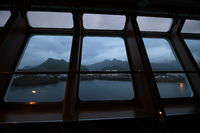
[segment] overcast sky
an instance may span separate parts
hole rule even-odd
[[[167,18],[153,17],[148,17],[138,16],[137,19],[138,24],[141,31],[160,31],[165,32],[169,31],[170,28],[172,24],[173,20],[171,18]]]
[[[88,65],[103,61],[107,59],[111,60],[113,59],[117,59],[125,61],[127,61],[127,56],[125,48],[124,40],[122,38],[116,37],[85,37],[83,41],[82,59],[82,64],[84,65]]]
[[[10,11],[0,11],[0,27],[3,27],[9,18],[11,14],[10,15]]]
[[[60,13],[56,12],[46,12],[34,11],[30,11],[27,13],[28,19],[29,24],[33,27],[52,28],[72,28],[73,26],[73,22],[72,13],[58,12]]]
[[[26,48],[21,60],[19,64],[19,68],[23,68],[25,66],[31,66],[40,64],[49,58],[59,59],[63,59],[69,62],[70,53],[71,49],[72,37],[66,36],[46,36],[36,35],[31,37]],[[127,57],[123,38],[109,37],[85,37],[83,40],[82,61],[82,64],[87,65],[93,64],[102,61],[106,59],[110,59],[111,60],[115,58],[123,61],[127,60]],[[164,62],[175,61],[176,59],[174,55],[168,42],[164,39],[144,39],[145,46],[146,48],[151,62]],[[104,15],[99,17],[92,17],[90,14],[83,19],[88,22],[87,26],[99,28],[106,27],[106,28],[110,27],[118,29],[124,27],[125,20],[125,16],[118,16],[119,21],[115,18],[113,22],[111,19],[114,16],[109,17]],[[146,27],[150,27],[154,28],[157,24],[159,28],[161,24],[164,28],[171,24],[171,21],[167,20],[167,25],[164,19],[158,23],[156,22],[159,20],[153,21],[142,19],[139,21]],[[56,19],[48,16],[48,19],[46,19],[44,14],[42,21],[34,21],[37,22],[41,22],[41,25],[46,24],[53,19],[54,23],[48,23],[54,27],[55,27],[54,22],[59,19],[57,15]],[[195,57],[199,58],[200,56],[198,51],[195,47],[194,51]],[[194,48],[198,43],[200,42],[195,42]],[[33,14],[33,20],[39,20],[34,18]],[[68,14],[69,18],[71,16]],[[70,25],[72,24],[74,23],[70,23]]]
[[[149,38],[145,38],[143,39],[145,46],[145,47],[147,51],[147,53],[151,62],[157,62],[155,63],[163,62],[176,61],[176,59],[170,46],[167,40],[163,39],[157,39]]]
[[[72,38],[71,36],[50,36],[34,35],[36,36],[32,36],[29,41],[24,53],[21,59],[21,61],[19,65],[19,68],[23,68],[25,66],[32,66],[41,64],[49,58],[59,59],[63,59],[67,61],[69,61],[71,48]]]
[[[197,61],[200,68],[200,40],[190,40],[189,39],[185,40],[185,41],[192,54],[196,61],[196,63]]]
[[[182,30],[183,33],[200,33],[200,21],[196,20],[186,20]]]
[[[95,14],[97,15],[89,14],[84,14],[83,17],[83,24],[84,28],[91,29],[104,29],[117,30],[121,30],[123,29],[125,25],[126,17],[123,15],[105,15]]]

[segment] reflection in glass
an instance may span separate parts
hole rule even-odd
[[[183,28],[181,32],[184,33],[200,33],[200,20],[191,20],[187,19],[184,24]]]
[[[110,74],[94,74],[90,73],[92,74],[82,74],[80,77],[79,92],[79,96],[80,100],[85,101],[91,101],[110,100],[130,100],[134,98],[134,94],[133,87],[130,74],[122,74],[118,73]]]
[[[129,67],[126,53],[124,41],[122,38],[116,37],[84,37],[83,41],[82,58],[81,62],[82,66],[86,66],[87,70],[92,71],[129,71]],[[83,71],[84,71],[84,69],[80,69]]]
[[[193,93],[190,85],[187,78],[186,78],[185,74],[179,73],[157,73],[155,74],[154,74],[156,81],[160,94],[161,98],[175,98],[188,97],[192,97],[193,95]]]
[[[150,31],[161,32],[165,32],[169,31],[170,28],[172,23],[172,19],[170,18],[153,17],[149,17],[139,16],[138,15],[137,20],[139,27],[140,31]]]
[[[105,14],[107,15],[99,14],[84,14],[83,17],[83,24],[84,28],[89,29],[97,29],[114,30],[120,30],[124,29],[126,18],[124,15],[109,15]]]
[[[9,87],[6,94],[5,99],[6,102],[56,102],[61,101],[65,98],[64,97],[66,82],[65,83],[67,76],[66,74],[35,74],[23,75],[15,74],[17,75],[13,75],[13,77]]]
[[[10,11],[0,11],[0,27],[4,27],[4,26],[10,17],[11,15]]]
[[[188,47],[191,52],[191,53],[198,65],[200,68],[200,40],[197,40],[185,39],[185,41]]]
[[[40,28],[73,28],[73,22],[72,13],[58,12],[49,12],[33,11],[28,11],[27,15],[28,21],[30,25],[30,26]]]
[[[70,55],[72,41],[72,37],[70,36],[59,36],[41,35],[36,35],[31,37],[28,43],[23,56],[22,55],[21,61],[18,66],[17,71],[31,71],[38,72],[49,71],[53,72],[66,71],[68,70],[68,67]]]
[[[178,60],[176,58],[167,40],[163,39],[149,38],[143,38],[143,39],[145,46],[153,71],[181,71],[182,69],[181,65],[180,65]]]

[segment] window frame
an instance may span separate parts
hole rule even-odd
[[[169,38],[172,46],[177,45],[172,40],[171,35],[172,35],[171,31],[173,27],[171,27],[170,31],[165,33],[161,32],[153,33],[155,32],[139,32],[137,24],[135,21],[135,17],[140,13],[129,14],[124,12],[122,14],[126,14],[126,18],[125,27],[123,31],[88,30],[84,30],[82,26],[82,19],[83,11],[72,11],[74,23],[74,29],[51,29],[31,28],[28,24],[25,25],[28,30],[27,34],[25,39],[19,42],[24,44],[18,52],[18,55],[21,55],[24,48],[26,44],[25,43],[31,34],[48,34],[52,35],[56,34],[69,34],[73,35],[72,45],[77,44],[76,46],[82,47],[81,44],[84,35],[89,35],[116,36],[120,35],[124,37],[124,41],[126,45],[126,50],[133,82],[131,83],[135,83],[134,92],[135,90],[135,101],[127,101],[119,102],[121,101],[105,102],[82,102],[73,98],[78,97],[73,92],[69,93],[73,95],[73,96],[66,95],[66,96],[63,102],[53,103],[39,103],[34,105],[30,105],[26,103],[2,103],[2,105],[5,105],[4,111],[9,111],[5,115],[5,119],[7,116],[12,120],[19,121],[25,119],[26,122],[28,120],[22,117],[16,120],[16,118],[12,118],[9,113],[14,113],[19,116],[23,116],[25,114],[29,114],[33,120],[35,116],[43,114],[48,112],[52,114],[53,118],[63,121],[68,120],[86,120],[90,119],[94,120],[96,119],[121,118],[133,118],[146,115],[151,116],[165,116],[165,108],[170,109],[177,114],[176,109],[180,109],[182,105],[186,105],[186,101],[191,109],[196,109],[196,104],[197,100],[185,99],[169,99],[163,100],[158,98],[160,97],[158,96],[153,97],[157,88],[152,88],[153,84],[155,84],[154,77],[150,74],[153,74],[149,66],[149,61],[143,55],[146,51],[139,46],[144,43],[141,40],[142,36],[155,37],[163,37]],[[73,75],[72,77],[68,77],[67,81],[72,81],[71,86],[66,86],[71,89],[77,89],[75,85],[79,75],[80,71],[73,67],[80,66],[76,63],[81,61],[79,57],[72,57],[72,55],[80,56],[80,50],[78,54],[74,54],[78,48],[71,51],[70,59],[77,59],[74,66],[70,61],[71,68],[69,75]],[[145,61],[143,61],[137,56],[139,61],[141,66],[148,66],[143,69],[135,67],[135,60],[134,62],[131,53],[135,47],[130,47],[131,41],[135,46],[138,45],[138,50],[136,47],[136,50]],[[142,91],[143,95],[145,93],[144,89],[148,89],[149,95],[153,96],[147,98],[142,95],[140,90],[140,95],[137,96],[139,89],[143,89]],[[149,87],[138,87],[139,80],[144,78],[145,82],[144,84]],[[11,75],[16,73],[11,70],[9,71],[0,72],[0,74],[5,75]],[[94,11],[90,13],[106,13],[121,14],[116,12]],[[4,84],[8,84],[11,77],[6,78],[7,82],[4,82]],[[18,61],[20,56],[18,56],[18,59],[13,60],[16,65]],[[50,119],[46,117],[45,119],[38,119],[43,121],[47,121]],[[140,99],[146,98],[147,103],[141,104],[145,102]],[[153,104],[148,106],[148,100]],[[116,113],[116,116],[114,116],[109,112]],[[189,113],[193,113],[196,111],[189,111]],[[129,25],[131,21],[135,22],[130,25]],[[20,13],[24,13],[24,11],[20,11]],[[150,83],[146,80],[150,79]],[[102,114],[106,115],[102,118]],[[158,16],[155,14],[151,16]],[[177,53],[176,49],[173,50]],[[56,116],[57,114],[62,116]],[[4,120],[8,122],[10,120]],[[180,63],[182,61],[179,59]]]
[[[157,39],[162,39],[166,40],[176,60],[176,61],[182,69],[183,70],[175,71],[167,71],[163,70],[159,71],[154,71],[151,66],[152,72],[153,74],[160,73],[176,73],[185,74],[185,76],[189,84],[189,86],[192,88],[188,88],[193,92],[193,96],[191,97],[181,97],[165,98],[160,98],[164,103],[173,102],[175,102],[180,101],[180,102],[185,100],[190,101],[194,101],[196,98],[196,96],[193,89],[193,86],[189,78],[188,77],[183,65],[181,61],[176,53],[176,51],[172,45],[172,43],[169,37],[165,36],[166,37],[154,37],[156,36],[151,37],[147,36],[149,37],[142,36],[142,38],[146,38],[150,39],[148,38]],[[156,80],[154,76],[155,82]],[[151,65],[150,61],[150,59],[149,62]],[[158,85],[157,88],[158,90]],[[149,57],[147,58],[149,59]]]
[[[185,32],[182,32],[183,28],[184,30],[184,25],[185,25],[187,20],[190,20],[199,21],[200,24],[200,19],[198,18],[199,19],[195,18],[196,19],[188,18],[184,18],[184,22],[181,28],[180,33],[182,35],[186,34],[187,35],[192,36],[190,37],[197,35],[197,36],[200,35],[200,31],[199,33]]]
[[[19,65],[20,64],[26,50],[32,37],[35,36],[71,36],[72,38],[72,42],[73,40],[73,34],[67,33],[63,34],[65,33],[60,34],[62,33],[47,34],[43,34],[39,33],[38,34],[32,33],[30,33],[27,37],[23,47],[20,53],[19,52],[19,56],[15,66],[14,72],[12,74],[11,78],[9,79],[9,83],[8,83],[6,91],[4,95],[4,102],[7,104],[13,103],[14,104],[20,104],[22,105],[29,104],[29,102],[7,102],[6,100],[6,96],[8,91],[12,85],[13,81],[13,76],[17,74],[23,75],[36,74],[64,74],[69,75],[70,74],[69,70],[65,72],[53,72],[47,71],[43,72],[45,71],[28,72],[21,72],[17,71],[17,69]],[[51,104],[53,105],[58,103],[62,103],[64,100],[64,99],[60,101],[48,102],[36,102],[37,106],[39,104]],[[65,81],[64,81],[66,85],[65,84],[65,89],[64,93],[66,91],[66,87],[68,83],[68,75],[66,79]],[[72,43],[71,46],[69,58],[69,62],[70,64],[70,60],[72,52]]]
[[[55,30],[59,30],[57,31],[66,30],[74,30],[74,25],[73,12],[69,11],[71,10],[67,11],[69,10],[64,11],[60,11],[48,10],[30,10],[26,11],[26,20],[29,28],[33,29],[37,29],[46,30],[44,29],[48,30],[46,29]],[[52,13],[50,12],[57,13],[71,13],[72,17],[72,20],[73,24],[72,28],[62,28],[54,27],[56,28],[46,27],[32,27],[30,23],[30,21],[28,17],[28,12],[47,12]]]
[[[137,14],[136,19],[136,20],[138,24],[138,26],[139,28],[139,23],[138,23],[137,19],[138,16],[141,17],[150,17],[157,18],[155,17],[160,18],[172,19],[171,20],[171,22],[169,26],[169,29],[165,31],[156,31],[150,30],[152,31],[145,31],[147,30],[144,31],[140,30],[140,27],[139,29],[141,33],[146,33],[144,32],[149,33],[169,33],[172,27],[173,21],[174,23],[174,18],[166,16],[158,16],[154,15],[156,16],[152,16],[140,15],[142,16],[138,15]]]
[[[85,31],[108,31],[112,32],[123,31],[125,30],[125,28],[127,21],[127,15],[123,14],[119,14],[105,13],[96,13],[88,12],[84,12],[82,15],[82,29]],[[99,15],[120,15],[125,17],[124,27],[121,29],[88,29],[84,27],[84,21],[83,23],[84,19],[83,21],[84,14],[92,14],[96,15],[94,14]]]
[[[184,102],[182,101],[188,101],[186,102],[192,103],[196,102],[198,98],[197,97],[196,93],[195,93],[193,84],[192,84],[191,80],[188,76],[188,71],[186,71],[184,65],[180,59],[179,55],[177,53],[177,49],[173,46],[177,44],[174,44],[171,38],[171,35],[173,31],[173,27],[174,23],[176,23],[174,18],[172,18],[172,24],[168,32],[155,32],[149,31],[151,32],[145,31],[140,31],[142,39],[143,38],[163,38],[167,40],[172,51],[173,51],[174,55],[178,61],[181,66],[183,70],[184,71],[177,71],[178,73],[182,73],[186,75],[187,78],[193,92],[193,97],[177,98],[160,98],[160,100],[161,100],[163,104],[180,103],[180,104]],[[183,33],[180,33],[181,30],[180,29],[179,32],[180,36],[181,38],[183,35]],[[151,65],[150,66],[152,74],[153,73],[156,73],[152,70]],[[184,25],[181,25],[181,27],[178,27],[181,29],[182,27]],[[152,78],[154,78],[154,82],[156,82],[155,77]],[[150,64],[150,62],[148,58],[148,63]],[[165,71],[165,73],[169,72],[171,71]],[[156,89],[158,90],[158,86]],[[155,17],[157,16],[152,16]],[[158,17],[160,17],[159,15]],[[185,32],[184,34],[185,35]]]
[[[5,22],[5,24],[1,27],[0,25],[0,32],[2,28],[3,29],[5,27],[12,15],[12,12],[9,10],[1,10],[0,8],[0,11],[5,11],[9,12],[9,14],[8,18]]]
[[[120,34],[115,36],[111,35],[101,35],[101,33],[99,33],[99,35],[97,30],[97,34],[93,35],[87,35],[85,33],[82,37],[82,41],[81,45],[82,45],[81,47],[84,47],[83,46],[83,41],[84,37],[112,37],[121,38],[124,42],[125,50],[127,58],[129,69],[129,71],[122,71],[114,72],[98,71],[81,71],[81,69],[79,73],[78,90],[79,92],[80,76],[82,74],[93,74],[91,73],[100,74],[108,74],[113,73],[111,74],[117,73],[121,73],[130,74],[132,86],[131,90],[132,89],[133,89],[134,97],[132,99],[128,100],[96,100],[82,101],[79,96],[79,94],[77,94],[78,96],[78,101],[81,103],[87,103],[92,102],[90,103],[96,102],[100,103],[104,104],[102,103],[106,103],[110,102],[108,103],[129,102],[135,102],[136,100],[135,89],[136,86],[134,84],[134,80],[135,82],[133,74],[134,70],[131,70],[131,66],[129,61],[129,57],[127,49],[127,45],[125,40],[126,40],[125,36]],[[82,51],[83,49],[81,48],[80,60],[80,61],[81,62],[82,58]],[[80,70],[80,66],[82,64],[80,63],[79,67]],[[94,31],[93,28],[92,30]]]

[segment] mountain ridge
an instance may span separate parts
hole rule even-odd
[[[69,66],[69,62],[68,62],[63,59],[58,59],[48,58],[47,60],[40,64],[36,66],[25,66],[21,69],[18,70],[22,71],[37,72],[41,71],[56,72],[63,72],[68,70]],[[129,66],[128,61],[124,61],[116,59],[108,60],[109,59],[89,65],[81,65],[81,71],[105,71],[109,70],[124,71],[129,71]],[[162,62],[164,63],[157,63],[155,62],[151,63],[151,67],[152,67],[154,71],[163,71],[178,70],[182,69],[179,64],[175,61],[172,61],[168,63]]]

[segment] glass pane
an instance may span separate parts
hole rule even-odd
[[[124,15],[110,15],[94,14],[84,14],[83,17],[83,24],[84,28],[89,29],[97,29],[114,30],[120,30],[124,29],[126,18]]]
[[[200,21],[198,20],[186,20],[182,30],[181,32],[184,33],[200,33]]]
[[[27,75],[23,75],[15,74],[17,75],[13,75],[13,77],[5,97],[5,101],[8,102],[56,102],[61,101],[64,99],[64,95],[66,83],[65,80],[66,82],[67,75],[63,74],[39,74]]]
[[[86,70],[93,71],[129,71],[129,67],[126,53],[124,41],[122,38],[116,37],[84,37],[83,41],[82,58],[81,64],[87,68],[85,69],[81,69],[82,71]]]
[[[57,12],[48,12],[32,11],[28,11],[27,15],[29,24],[31,24],[29,25],[33,27],[44,28],[73,28],[73,20],[72,15],[71,13]]]
[[[162,32],[166,32],[170,30],[172,23],[173,20],[170,18],[153,17],[149,17],[139,16],[138,15],[137,20],[139,27],[139,29],[142,31],[149,31]]]
[[[191,52],[191,53],[198,65],[200,68],[200,40],[195,40],[185,39],[185,41],[187,45]]]
[[[179,62],[176,58],[173,52],[171,47],[170,46],[168,41],[164,39],[148,38],[143,38],[143,39],[147,52],[153,71],[181,71],[182,69],[182,68]]]
[[[10,11],[0,11],[0,27],[4,27],[4,26],[10,17],[11,15]]]
[[[71,47],[72,41],[72,37],[70,36],[59,36],[41,35],[34,35],[36,36],[32,36],[29,41],[26,49],[17,68],[17,71],[22,71],[41,72],[45,71],[58,72],[67,71],[69,62]]]
[[[130,74],[122,74],[116,73],[114,74],[82,74],[80,78],[79,91],[79,96],[80,100],[85,101],[91,101],[110,100],[130,100],[134,98],[134,94],[133,87]]]
[[[157,84],[160,94],[161,98],[173,98],[188,97],[192,97],[193,95],[193,93],[189,83],[185,75],[186,74],[178,73],[158,73],[154,74]]]

